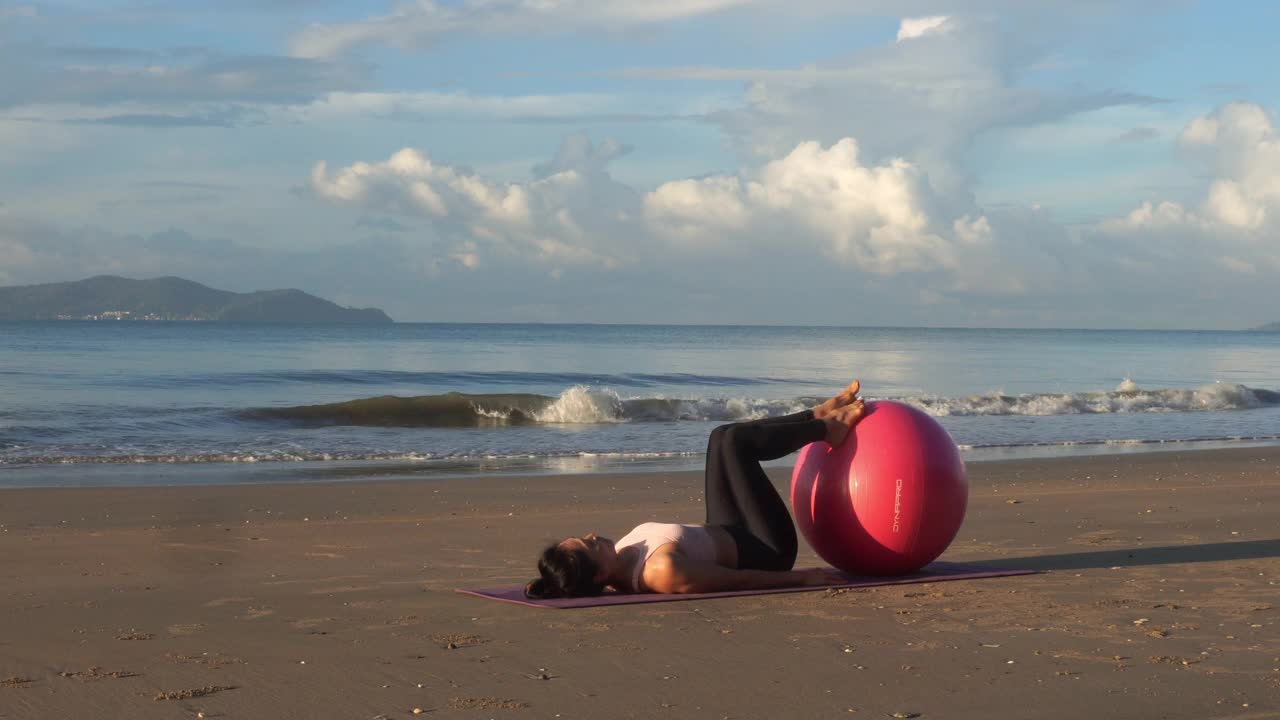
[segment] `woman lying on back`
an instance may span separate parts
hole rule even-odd
[[[786,416],[720,426],[711,432],[706,459],[706,521],[702,524],[643,523],[615,542],[592,533],[568,538],[545,549],[538,561],[540,577],[527,584],[525,594],[536,599],[596,595],[608,588],[627,593],[695,593],[836,583],[841,578],[830,570],[792,571],[799,550],[795,526],[786,507],[759,462],[777,459],[819,440],[838,447],[866,411],[858,393],[861,385],[856,380],[843,391],[814,409]]]

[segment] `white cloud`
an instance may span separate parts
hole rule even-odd
[[[1162,201],[1158,203],[1146,202],[1122,218],[1109,219],[1100,224],[1099,228],[1105,231],[1122,232],[1132,229],[1146,228],[1159,229],[1180,228],[1200,221],[1177,202]]]
[[[944,34],[951,29],[949,16],[941,15],[902,19],[897,35],[896,40],[900,42],[933,34]]]
[[[449,256],[450,257],[469,270],[476,270],[480,265],[480,257],[477,244],[473,241],[465,241],[456,247]]]
[[[1239,276],[1253,276],[1262,267],[1270,273],[1280,269],[1280,133],[1265,108],[1250,103],[1231,103],[1186,124],[1179,141],[1210,175],[1203,197],[1193,205],[1169,200],[1146,202],[1125,216],[1105,221],[1086,233],[1095,246],[1110,248],[1117,261],[1136,273],[1163,278],[1172,270],[1193,269],[1211,278],[1214,267]]]
[[[1103,228],[1193,228],[1209,232],[1232,232],[1247,236],[1259,236],[1270,230],[1280,230],[1280,134],[1266,110],[1258,105],[1247,103],[1231,103],[1210,114],[1190,121],[1180,136],[1180,142],[1200,160],[1204,162],[1211,178],[1199,210],[1190,210],[1175,202],[1147,203],[1122,220],[1105,223]]]
[[[613,139],[595,146],[582,134],[568,136],[554,160],[535,167],[536,179],[526,183],[503,183],[490,180],[468,170],[436,162],[413,148],[402,149],[383,162],[359,162],[331,172],[323,161],[314,166],[310,180],[311,189],[320,199],[366,211],[410,215],[429,221],[437,235],[454,245],[449,255],[470,270],[479,267],[488,256],[528,258],[552,266],[563,264],[616,268],[631,252],[625,245],[608,243],[617,240],[619,226],[625,227],[635,215],[638,198],[634,191],[613,181],[606,172],[607,163],[627,150]]]
[[[1260,106],[1247,103],[1231,103],[1204,117],[1190,123],[1180,137],[1182,144],[1197,154],[1208,154],[1208,166],[1214,177],[1204,204],[1204,213],[1215,222],[1246,231],[1258,231],[1267,226],[1280,228],[1277,216],[1280,212],[1280,136],[1269,114]]]
[[[802,143],[784,157],[763,166],[753,177],[722,176],[666,183],[645,197],[646,216],[653,225],[672,235],[701,244],[715,242],[732,247],[749,238],[770,246],[778,229],[793,227],[792,241],[811,240],[822,253],[860,269],[881,274],[955,267],[956,260],[951,243],[940,235],[929,215],[929,187],[917,168],[901,160],[870,168],[860,162],[857,143],[848,137],[825,149],[815,142]]]
[[[1042,215],[1033,211],[992,218],[974,206],[957,215],[953,203],[939,201],[922,170],[901,158],[872,166],[861,161],[856,140],[848,137],[826,148],[815,142],[802,143],[784,157],[767,163],[754,172],[669,182],[645,196],[646,219],[652,231],[679,243],[677,251],[710,254],[751,254],[764,264],[780,253],[814,255],[845,269],[884,277],[914,275],[932,279],[931,296],[956,292],[982,296],[1021,295],[1032,289],[1025,279],[1030,275],[1056,272],[1057,262],[1039,244],[1061,236]]]

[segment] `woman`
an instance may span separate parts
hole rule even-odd
[[[590,533],[547,546],[538,562],[540,577],[526,585],[526,595],[533,598],[571,597],[601,594],[607,586],[626,593],[695,593],[837,583],[843,577],[828,569],[792,571],[798,549],[795,526],[783,501],[760,465],[760,461],[777,459],[819,440],[838,447],[866,411],[856,380],[842,392],[813,409],[791,415],[719,426],[710,435],[706,459],[705,524],[644,523],[616,542]]]

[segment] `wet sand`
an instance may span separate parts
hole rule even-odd
[[[0,490],[0,718],[412,718],[513,718],[1269,718],[1280,715],[1280,449],[1246,449],[970,464],[971,496],[967,523],[943,559],[1042,569],[1032,576],[568,611],[539,610],[459,596],[452,589],[523,582],[531,577],[534,554],[547,540],[590,530],[615,537],[644,520],[701,521],[701,477],[693,473],[235,486]],[[799,564],[818,564],[805,547]]]

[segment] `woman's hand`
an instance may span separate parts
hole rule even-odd
[[[843,573],[833,568],[826,567],[822,568],[813,568],[800,571],[802,578],[801,584],[805,586],[816,586],[839,585],[848,583],[848,578]]]

